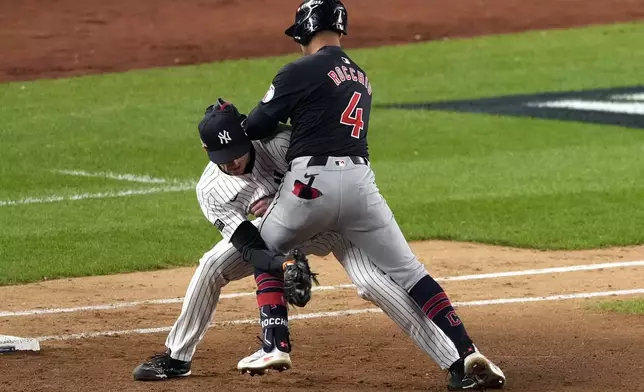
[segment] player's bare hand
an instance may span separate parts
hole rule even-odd
[[[273,196],[268,196],[258,200],[250,206],[250,212],[253,216],[258,217],[262,217],[265,213],[269,207],[273,200]]]

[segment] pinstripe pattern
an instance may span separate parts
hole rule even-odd
[[[429,319],[425,315],[416,303],[405,290],[375,266],[369,259],[366,253],[353,245],[347,240],[341,239],[333,250],[334,255],[341,263],[352,281],[357,287],[359,295],[363,298],[372,302],[379,307],[415,342],[417,346],[433,359],[442,369],[446,369],[459,358],[458,351],[450,339]]]
[[[196,188],[198,201],[206,218],[222,232],[224,239],[203,255],[187,289],[181,312],[166,340],[166,345],[171,351],[172,358],[190,362],[198,344],[202,339],[214,315],[222,288],[231,281],[242,279],[253,274],[252,266],[244,260],[228,240],[239,224],[245,220],[251,204],[264,197],[275,194],[287,169],[285,158],[290,136],[289,132],[282,132],[268,142],[253,142],[256,151],[255,165],[251,173],[243,176],[231,176],[222,172],[217,165],[211,163],[206,167]],[[309,255],[326,256],[332,251],[344,267],[353,283],[357,286],[360,296],[375,303],[424,351],[443,368],[448,368],[459,356],[450,340],[423,313],[406,291],[376,267],[363,252],[337,233],[325,232],[298,246],[303,253]],[[261,225],[262,218],[252,221],[257,226]]]
[[[166,340],[166,347],[171,348],[173,358],[185,361],[191,360],[197,344],[201,341],[210,323],[218,302],[221,290],[228,282],[241,279],[253,275],[253,270],[250,264],[243,261],[238,251],[227,240],[222,240],[211,250],[204,254],[197,269],[192,278],[186,293],[181,312]]]
[[[202,339],[214,315],[219,298],[221,289],[231,281],[242,279],[253,274],[252,266],[243,260],[239,252],[226,240],[222,240],[209,251],[203,255],[187,289],[181,312],[166,340],[166,345],[172,352],[172,357],[184,361],[191,360],[197,345]],[[304,243],[299,247],[303,253],[324,256],[330,253],[333,246],[341,239],[337,233],[321,233],[311,240]],[[261,219],[257,219],[253,223],[258,224]]]
[[[247,217],[251,205],[258,200],[275,194],[279,184],[274,180],[277,178],[281,179],[286,171],[287,165],[284,159],[290,138],[290,132],[281,132],[267,142],[252,141],[255,151],[255,163],[251,173],[238,176],[231,176],[221,171],[217,165],[211,162],[207,165],[196,187],[197,198],[203,213],[208,220],[220,230],[224,238],[229,239],[237,228]]]

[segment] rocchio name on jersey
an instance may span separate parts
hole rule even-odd
[[[282,318],[269,318],[261,321],[262,328],[265,328],[271,326],[284,326],[288,327],[288,322],[286,319]]]
[[[367,76],[361,71],[355,69],[351,67],[343,66],[336,66],[334,70],[329,71],[327,75],[332,79],[336,86],[340,86],[344,82],[356,82],[361,84],[366,87],[369,95],[372,95],[372,87]]]

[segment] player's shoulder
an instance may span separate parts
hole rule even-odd
[[[327,61],[324,57],[317,54],[312,55],[303,56],[286,64],[280,69],[279,74],[293,78],[300,78],[309,79],[311,76],[310,71],[320,67]]]
[[[309,71],[316,68],[325,67],[330,63],[334,63],[334,58],[338,56],[338,54],[344,52],[339,52],[322,50],[314,54],[301,57],[286,65],[289,72]]]
[[[279,123],[276,131],[271,137],[257,141],[252,141],[256,149],[266,150],[270,153],[276,149],[284,147],[288,148],[290,144],[291,137],[292,133],[292,128],[290,125]]]
[[[298,78],[302,75],[304,70],[306,67],[305,63],[301,63],[304,58],[301,58],[286,64],[281,67],[277,73],[277,77],[281,80],[292,80]]]
[[[236,196],[248,182],[242,176],[232,176],[225,173],[216,164],[209,162],[196,186],[196,190],[199,200],[205,202],[212,203],[219,205],[225,206],[230,198],[235,198]]]
[[[196,188],[198,192],[208,192],[214,188],[216,188],[222,177],[222,172],[216,164],[209,162],[205,168],[197,184]]]

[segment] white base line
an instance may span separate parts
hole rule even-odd
[[[637,101],[627,102],[605,101],[577,100],[560,100],[558,101],[540,102],[527,104],[528,106],[537,107],[544,107],[570,109],[616,113],[635,114],[644,115],[644,104]]]
[[[41,198],[26,198],[18,200],[0,200],[0,207],[8,206],[32,204],[40,204],[67,201],[75,201],[89,199],[97,199],[123,197],[137,195],[145,195],[159,193],[175,192],[193,190],[195,186],[192,184],[178,184],[178,185],[137,189],[124,190],[115,192],[86,193],[73,195],[63,196],[54,195]]]
[[[556,301],[574,299],[590,298],[612,296],[621,296],[639,294],[644,294],[644,289],[639,289],[602,292],[567,294],[539,297],[512,298],[462,302],[456,302],[452,304],[457,307],[472,306],[481,306],[497,304],[503,304],[524,303],[546,301]],[[94,332],[64,335],[41,336],[36,338],[39,342],[48,341],[57,341],[120,335],[161,333],[170,331],[172,327],[159,327],[155,328],[137,329],[114,331]],[[365,309],[345,310],[341,311],[298,314],[289,316],[290,321],[297,320],[336,317],[369,313],[378,313],[383,312],[377,308],[367,308]],[[254,318],[212,323],[209,328],[214,326],[225,325],[258,324],[258,319]]]
[[[629,261],[625,262],[619,262],[595,264],[524,270],[483,274],[436,278],[437,281],[459,281],[489,279],[508,277],[572,272],[627,267],[633,267],[644,266],[644,261]],[[69,313],[85,311],[108,310],[134,307],[142,305],[155,304],[165,304],[182,303],[184,298],[170,298],[166,299],[149,300],[117,303],[102,305],[94,305],[70,308],[35,309],[22,311],[10,312],[8,311],[0,312],[0,317],[10,317],[65,313]],[[343,289],[352,289],[356,286],[352,284],[342,284],[344,285],[324,286],[314,287],[313,291],[329,291]],[[220,299],[236,298],[250,296],[254,296],[255,292],[248,292],[244,293],[234,293],[221,295]]]
[[[473,275],[468,275],[451,277],[439,278],[436,280],[447,281],[460,281],[478,279],[488,279],[495,278],[534,275],[556,273],[574,272],[616,268],[644,266],[644,260],[640,261],[636,261],[616,262],[595,264],[560,267],[556,267],[540,269],[535,269],[514,271],[494,273]]]
[[[145,175],[140,175],[124,173],[100,172],[89,172],[81,170],[52,170],[52,172],[71,176],[92,177],[104,178],[118,180],[141,183],[162,184],[177,181],[172,181],[161,178],[156,178]]]

